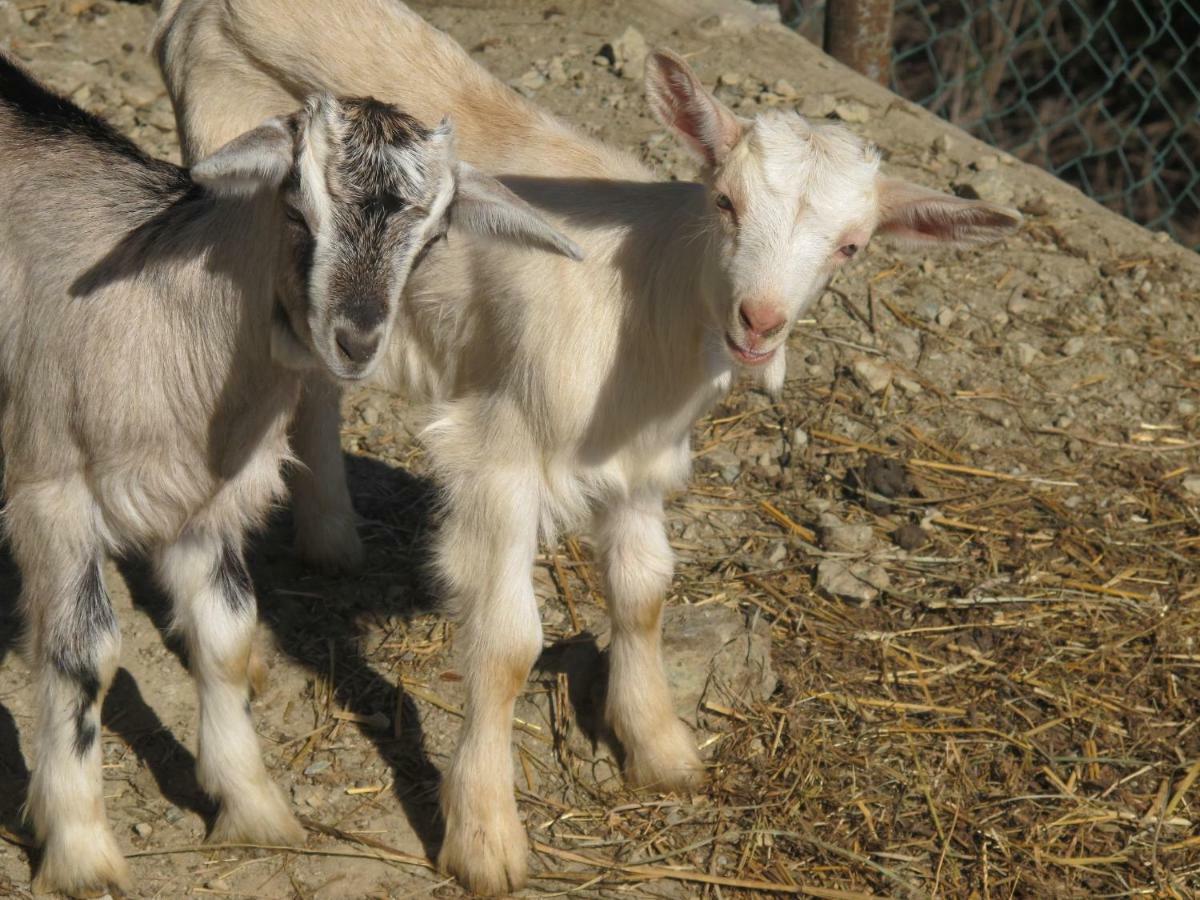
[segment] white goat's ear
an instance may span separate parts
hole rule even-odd
[[[684,145],[699,162],[709,166],[719,165],[741,138],[746,124],[704,88],[697,76],[682,58],[667,50],[657,50],[647,58],[645,72],[645,91],[651,110],[660,123],[680,137]]]
[[[286,118],[273,118],[260,126],[235,138],[192,167],[190,173],[193,181],[217,193],[225,195],[249,195],[261,190],[277,188],[288,175],[293,166],[295,141],[293,132]]]
[[[577,261],[583,260],[583,254],[578,245],[554,228],[531,206],[494,178],[484,174],[465,162],[459,162],[456,166],[457,189],[453,204],[453,223],[474,234],[510,237],[526,244],[558,253]]]
[[[996,240],[1016,230],[1022,222],[1022,215],[1015,210],[979,200],[969,200],[952,196],[901,180],[879,176],[877,180],[879,216],[878,232],[916,243],[942,242],[960,245],[986,243]]]

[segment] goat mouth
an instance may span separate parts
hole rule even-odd
[[[777,347],[762,351],[750,349],[743,347],[734,340],[727,332],[725,336],[727,346],[734,358],[744,365],[753,367],[765,364],[771,360],[775,354]]]

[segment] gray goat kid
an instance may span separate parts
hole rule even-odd
[[[449,124],[428,131],[394,107],[371,100],[312,96],[301,110],[241,135],[188,171],[149,157],[100,121],[43,88],[0,55],[0,445],[5,453],[5,525],[23,581],[21,602],[38,699],[35,763],[27,809],[44,850],[35,889],[93,896],[129,882],[125,863],[103,810],[99,710],[117,665],[121,633],[101,575],[107,554],[147,551],[173,604],[173,626],[183,639],[199,695],[198,781],[220,804],[211,837],[218,841],[295,842],[303,833],[264,767],[249,713],[249,686],[259,665],[251,647],[257,607],[243,557],[244,536],[284,491],[279,468],[288,455],[286,429],[300,391],[299,365],[351,380],[368,376],[387,341],[404,281],[427,247],[444,235],[451,206],[459,223],[576,257],[578,250],[496,182],[455,161]]]

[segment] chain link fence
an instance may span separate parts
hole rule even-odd
[[[938,2],[895,0],[892,39],[891,89],[984,140],[1026,161],[1040,165],[1102,203],[1149,228],[1168,230],[1177,241],[1200,251],[1200,0],[945,0]],[[785,21],[820,46],[826,10],[824,0],[776,0]]]

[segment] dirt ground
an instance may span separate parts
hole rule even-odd
[[[722,98],[744,113],[778,103],[841,119],[885,148],[888,170],[924,183],[1013,204],[1028,217],[1019,235],[982,251],[915,253],[877,243],[841,274],[789,343],[789,377],[782,402],[740,389],[696,428],[693,484],[671,503],[672,542],[681,560],[672,593],[671,668],[711,765],[711,787],[693,798],[627,793],[594,718],[604,637],[602,601],[585,547],[572,540],[546,550],[536,569],[550,647],[518,708],[517,771],[521,808],[536,848],[531,892],[606,896],[1035,897],[1200,896],[1200,306],[1200,257],[1116,217],[1045,174],[1018,164],[833,63],[761,12],[727,0],[484,2],[416,6],[490,69],[554,112],[684,178],[691,167],[649,116],[633,72],[639,37],[683,51]],[[111,567],[108,580],[123,617],[123,666],[104,709],[107,811],[143,896],[390,897],[461,894],[427,865],[437,846],[436,785],[453,743],[461,694],[453,660],[453,632],[417,576],[430,523],[417,411],[379,390],[348,397],[344,441],[369,550],[367,569],[355,578],[322,578],[293,561],[286,512],[255,545],[253,573],[273,650],[272,687],[253,706],[269,764],[311,831],[304,850],[201,847],[208,810],[191,775],[195,696],[176,652],[161,641],[162,605],[136,562]],[[146,48],[153,8],[111,0],[0,0],[0,48],[158,154],[178,158],[171,112]],[[18,812],[28,774],[32,695],[14,643],[16,574],[0,564],[0,726],[0,896],[27,897],[32,858]],[[727,644],[736,651],[725,684],[706,684],[708,659]],[[777,683],[764,668],[768,635]]]

